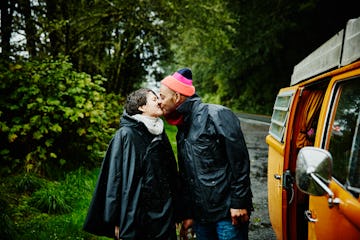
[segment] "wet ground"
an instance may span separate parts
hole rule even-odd
[[[268,124],[244,119],[241,119],[241,124],[249,152],[251,164],[251,178],[253,197],[253,202],[255,211],[252,213],[249,231],[249,240],[275,240],[276,238],[271,226],[268,210],[267,191],[267,155],[268,147],[265,141],[265,138],[268,132],[269,126]]]

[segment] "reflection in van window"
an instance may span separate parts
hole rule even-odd
[[[349,177],[348,182],[349,180],[349,185],[354,191],[356,187],[357,191],[355,192],[359,193],[360,187],[360,112],[358,112],[358,116],[356,125],[355,134],[352,145],[352,148],[350,156]]]
[[[360,105],[360,79],[356,78],[339,85],[337,89],[339,96],[334,120],[331,127],[331,134],[329,150],[333,158],[333,175],[340,183],[344,184],[357,185],[352,187],[359,187],[360,164],[359,155],[359,137],[357,131],[359,131],[359,122],[358,124]],[[346,181],[352,181],[356,179],[352,184]],[[336,106],[335,102],[334,106]]]

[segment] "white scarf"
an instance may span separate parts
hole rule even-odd
[[[164,128],[164,124],[162,119],[158,117],[153,117],[147,116],[140,114],[136,114],[132,116],[132,117],[141,122],[145,124],[145,125],[151,134],[158,135],[162,133]]]

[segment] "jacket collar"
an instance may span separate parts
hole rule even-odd
[[[187,125],[190,120],[192,114],[195,107],[202,103],[201,98],[196,94],[194,94],[186,99],[176,110],[178,112],[184,117],[184,123]]]
[[[131,127],[139,129],[143,131],[147,131],[145,124],[139,121],[127,114],[125,110],[124,111],[122,117],[121,115],[120,124],[120,128],[124,126]]]

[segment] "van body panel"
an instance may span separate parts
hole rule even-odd
[[[330,188],[340,200],[340,204],[331,208],[329,207],[328,200],[328,196],[324,196],[320,197],[310,196],[309,201],[309,209],[313,218],[317,220],[317,222],[308,222],[308,239],[329,239],[327,240],[346,239],[352,240],[360,239],[360,231],[358,223],[360,217],[359,213],[360,207],[359,209],[360,204],[354,197],[343,189],[336,183],[333,180],[330,184]],[[349,218],[358,222],[356,223],[352,223]],[[351,213],[352,209],[355,212]]]
[[[283,169],[283,151],[279,151],[282,147],[269,147],[269,154],[268,165],[268,196],[269,214],[270,220],[272,224],[273,229],[278,239],[283,239],[283,221],[281,217],[283,213],[282,198],[282,193],[283,191],[281,182]],[[268,136],[267,139],[268,142],[275,141],[271,136]]]
[[[332,209],[330,212],[328,209],[327,197],[318,197],[310,196],[310,203],[309,209],[312,213],[312,217],[319,221],[314,223],[309,223],[308,239],[314,240],[316,239],[320,240],[324,239],[331,240],[342,239],[351,240],[355,240],[359,239],[359,233],[357,229],[352,225],[335,209]]]
[[[340,203],[337,208],[334,209],[340,212],[339,213],[343,214],[347,219],[354,227],[357,231],[360,231],[360,207],[359,200],[355,198],[347,191],[335,181],[331,181],[329,186],[330,188],[339,199]]]

